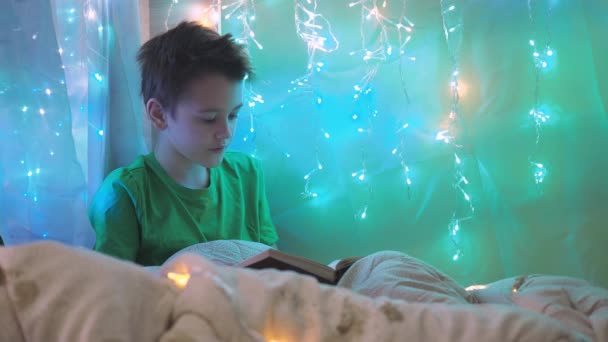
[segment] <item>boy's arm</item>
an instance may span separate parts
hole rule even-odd
[[[139,225],[134,206],[126,190],[119,184],[103,184],[95,196],[89,209],[89,218],[96,234],[96,241],[94,249],[99,252],[128,261],[135,261],[139,248]]]
[[[266,195],[265,185],[263,173],[259,164],[257,162],[257,173],[258,199],[259,226],[260,238],[260,242],[275,248],[278,240],[278,235],[275,227],[272,221],[270,210]]]

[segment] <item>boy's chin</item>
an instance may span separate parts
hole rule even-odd
[[[203,159],[199,161],[196,162],[199,164],[207,168],[213,168],[218,167],[222,162],[224,157],[222,154],[221,156],[217,156],[209,157]]]

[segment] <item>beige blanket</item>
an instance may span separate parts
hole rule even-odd
[[[536,276],[517,279],[507,279],[478,290],[468,292],[443,274],[418,260],[399,253],[378,253],[362,260],[350,269],[337,288],[319,285],[314,279],[287,272],[249,270],[217,265],[197,255],[183,254],[165,265],[155,274],[135,265],[119,261],[92,252],[46,242],[0,249],[0,341],[338,341],[608,341],[608,292],[579,280]]]

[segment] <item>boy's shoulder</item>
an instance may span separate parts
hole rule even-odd
[[[236,151],[229,151],[224,154],[224,158],[222,163],[222,167],[226,169],[236,170],[241,171],[256,171],[260,166],[258,160],[248,154]]]
[[[145,155],[139,155],[129,166],[120,167],[110,172],[104,181],[105,182],[129,184],[138,179],[146,176],[146,170]]]

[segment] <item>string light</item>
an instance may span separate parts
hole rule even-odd
[[[254,0],[232,0],[221,6],[222,13],[226,13],[222,17],[227,20],[234,18],[239,22],[241,29],[241,33],[236,37],[236,41],[242,44],[248,45],[251,41],[258,49],[262,50],[263,48],[262,44],[256,39],[256,35],[254,31],[252,22],[256,20],[256,12]]]
[[[455,135],[462,124],[462,118],[459,111],[461,94],[459,82],[459,64],[458,57],[460,45],[462,38],[462,12],[460,8],[453,4],[448,4],[449,0],[440,0],[443,29],[452,67],[450,86],[451,102],[451,109],[447,121],[447,128],[443,129],[437,133],[435,139],[443,142],[452,146],[454,155],[453,164],[454,173],[455,173],[453,186],[459,194],[459,198],[463,201],[466,212],[455,208],[448,226],[449,238],[453,246],[454,251],[452,257],[453,261],[458,261],[462,256],[464,252],[459,236],[462,227],[462,223],[472,219],[475,211],[470,194],[466,191],[466,187],[469,183],[464,174],[463,167],[463,161],[459,155],[464,146],[459,143],[460,137]]]
[[[219,32],[221,28],[220,12],[221,0],[215,0],[210,4],[204,5],[194,4],[190,5],[188,9],[187,20],[195,21],[203,26],[212,28]],[[179,0],[170,0],[169,6],[167,12],[164,23],[165,30],[167,30],[171,27],[169,23],[174,7],[179,4]]]
[[[168,272],[166,276],[169,279],[178,287],[182,289],[186,287],[191,277],[189,273],[169,272]]]
[[[361,59],[366,65],[366,71],[358,83],[353,86],[354,92],[353,98],[356,110],[351,116],[352,120],[358,120],[362,112],[359,107],[367,108],[368,114],[368,125],[367,129],[361,127],[357,128],[357,133],[368,133],[366,138],[370,140],[370,134],[373,130],[374,122],[378,115],[378,111],[372,108],[370,94],[372,90],[370,84],[377,74],[380,66],[388,61],[397,60],[399,64],[399,71],[402,88],[407,104],[410,102],[403,75],[403,59],[406,55],[405,47],[411,41],[414,24],[405,14],[407,1],[403,0],[401,14],[395,19],[390,18],[385,14],[388,10],[388,1],[370,0],[361,0],[348,3],[350,8],[360,6],[360,27],[361,49],[352,51],[348,55]],[[396,131],[400,141],[399,147],[392,150],[393,155],[398,154],[405,176],[405,181],[408,191],[408,199],[411,195],[410,187],[412,182],[409,176],[409,170],[405,158],[405,147],[403,131],[409,124],[405,124]],[[368,204],[364,203],[363,208],[355,216],[361,219],[366,219]],[[397,33],[398,41],[396,45],[389,39],[389,33],[392,29]],[[367,41],[367,32],[372,32],[375,38],[371,47]],[[371,182],[367,181],[368,195],[367,203],[371,200],[372,191]],[[365,143],[362,148],[362,155],[366,156]],[[361,162],[365,167],[366,161],[364,156]],[[415,60],[414,56],[410,56],[410,60]]]
[[[325,67],[325,62],[317,60],[317,50],[326,53],[331,53],[339,49],[340,44],[333,32],[331,24],[318,10],[318,5],[317,0],[295,0],[294,19],[297,34],[303,40],[307,47],[308,62],[305,74],[290,82],[290,87],[286,92],[292,97],[296,94],[311,96],[311,94],[318,109],[325,104],[322,96],[314,94],[314,86],[310,83],[313,76],[324,71]],[[302,197],[308,199],[314,199],[320,195],[311,189],[312,176],[323,169],[319,156],[320,142],[318,135],[315,139],[315,155],[317,168],[310,171],[304,176],[305,182]],[[329,140],[331,136],[323,127],[319,127],[320,135],[324,140]],[[285,106],[281,104],[281,109]]]
[[[542,126],[550,120],[551,116],[546,113],[546,109],[542,109],[540,97],[540,84],[542,75],[546,70],[548,63],[554,55],[554,51],[551,47],[550,16],[552,11],[551,0],[547,2],[547,7],[545,28],[546,36],[546,44],[539,50],[539,45],[533,38],[528,41],[533,50],[532,54],[535,71],[535,76],[534,99],[533,108],[529,111],[529,115],[533,122],[535,131],[535,140],[533,149],[528,158],[529,165],[532,169],[533,177],[538,193],[542,193],[541,186],[547,174],[547,167],[535,160],[537,152],[541,141],[541,134]],[[534,12],[532,6],[532,1],[528,0],[528,16],[533,27],[535,24]]]

